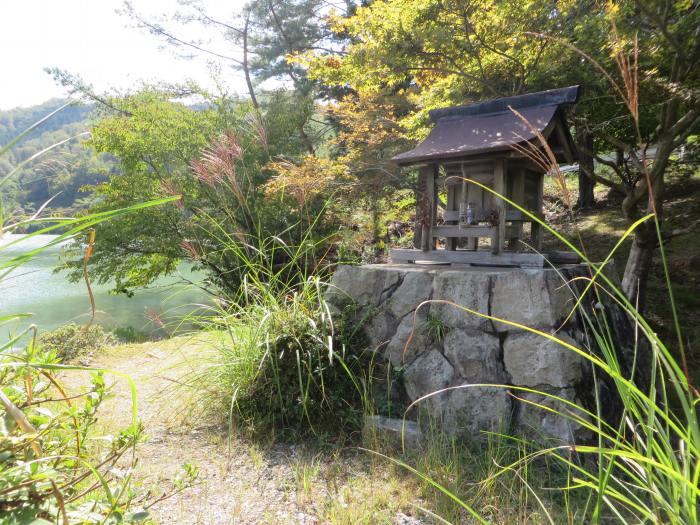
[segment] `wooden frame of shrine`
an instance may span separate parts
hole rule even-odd
[[[466,106],[451,107],[430,111],[430,118],[436,124],[426,139],[412,150],[395,156],[392,160],[400,166],[419,169],[414,249],[391,249],[392,262],[428,262],[504,266],[543,266],[545,257],[563,262],[576,262],[565,253],[541,254],[541,225],[490,192],[466,180],[478,181],[541,218],[543,211],[543,190],[545,170],[528,155],[523,154],[524,148],[542,147],[533,128],[543,136],[559,163],[572,163],[577,159],[576,148],[566,122],[565,109],[576,102],[580,95],[580,85],[500,99]],[[532,246],[535,251],[525,252],[526,245]],[[490,240],[489,247],[485,246],[485,238]]]

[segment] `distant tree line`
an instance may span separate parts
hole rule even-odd
[[[0,178],[31,157],[55,145],[59,145],[25,165],[16,176],[9,179],[1,197],[3,209],[6,214],[21,215],[32,214],[46,204],[46,214],[71,214],[88,208],[94,201],[89,190],[83,189],[106,181],[109,175],[117,169],[115,162],[107,155],[99,155],[85,145],[86,134],[91,126],[91,116],[95,106],[88,105],[73,105],[64,108],[28,134],[0,159]],[[6,144],[26,129],[64,104],[64,100],[53,99],[39,105],[0,112],[0,144]]]

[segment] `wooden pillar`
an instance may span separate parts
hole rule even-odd
[[[456,196],[457,190],[457,186],[453,184],[446,185],[447,194],[447,198],[446,211],[455,211],[457,208]],[[452,251],[456,250],[457,244],[457,238],[452,237],[446,239],[446,249]],[[445,221],[446,224],[458,224],[459,220],[455,221]]]
[[[433,229],[437,224],[437,216],[439,200],[439,188],[437,182],[439,175],[439,164],[434,164],[432,167],[432,178],[432,182],[431,205],[431,217],[430,226],[431,230],[430,237],[430,245],[433,250],[437,248],[438,239],[432,236]]]
[[[466,182],[467,175],[464,163],[463,162],[461,166],[462,178],[462,191],[461,200],[465,207],[475,199],[472,198],[474,191],[474,185]],[[477,237],[467,237],[467,248],[471,250],[477,250],[478,246],[479,238]],[[473,213],[476,213],[476,210],[473,210]]]
[[[494,195],[494,202],[498,215],[497,232],[493,240],[492,253],[498,255],[502,253],[505,238],[506,212],[505,203],[502,198]],[[494,191],[499,194],[505,196],[505,181],[506,161],[503,159],[496,159],[494,163]]]
[[[423,170],[419,170],[417,183],[415,191],[416,215],[414,225],[414,230],[413,245],[415,249],[422,249],[422,238],[424,207],[425,185],[425,174]]]
[[[420,169],[420,177],[423,182],[423,194],[421,197],[421,235],[420,242],[421,250],[425,251],[429,251],[434,248],[434,243],[432,233],[432,228],[435,223],[436,207],[435,171],[436,166],[425,166]]]
[[[538,174],[537,189],[535,212],[538,216],[543,217],[543,206],[544,184],[544,174]],[[536,250],[541,251],[542,247],[542,228],[540,224],[536,222],[532,222],[532,243]]]
[[[525,192],[525,175],[524,168],[518,168],[513,175],[513,192],[510,198],[516,203],[524,208],[525,200],[524,196]],[[523,224],[522,221],[517,221],[514,225],[516,236],[510,239],[511,249],[514,251],[520,251],[520,243],[519,241],[522,237]]]

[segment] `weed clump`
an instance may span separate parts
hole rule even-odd
[[[350,430],[359,428],[362,417],[362,390],[358,378],[368,366],[369,352],[349,351],[344,343],[352,326],[342,323],[334,324],[322,295],[323,285],[319,279],[311,278],[298,286],[296,291],[288,294],[272,295],[248,288],[249,303],[208,323],[217,335],[213,361],[192,379],[195,384],[206,385],[209,392],[215,386],[215,407],[227,407],[232,424],[242,424],[257,429],[273,429],[283,433],[289,430],[305,432],[333,428],[336,432],[339,425]]]
[[[91,354],[106,347],[118,344],[119,341],[115,335],[99,325],[82,326],[74,323],[70,323],[54,330],[43,334],[39,338],[39,342],[42,347],[54,352],[64,361],[70,360]]]

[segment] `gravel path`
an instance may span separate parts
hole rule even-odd
[[[342,509],[344,497],[348,497],[347,482],[366,475],[367,459],[356,453],[349,453],[341,458],[338,454],[321,454],[290,445],[275,444],[265,448],[236,437],[229,442],[225,428],[200,421],[190,421],[182,400],[182,391],[173,389],[173,380],[180,376],[184,366],[191,366],[191,359],[202,348],[195,342],[178,338],[166,341],[116,347],[100,353],[91,359],[90,364],[126,373],[135,381],[138,391],[138,412],[148,438],[138,447],[139,460],[136,481],[156,497],[173,489],[176,477],[186,462],[198,467],[199,475],[194,485],[158,503],[149,510],[157,524],[251,524],[382,523],[420,524],[418,520],[396,512],[382,513],[383,518],[360,517],[360,521],[332,518],[336,513],[333,506]],[[131,399],[126,381],[119,379],[114,382],[114,397],[103,404],[98,420],[106,428],[115,429],[128,424],[131,416]]]

